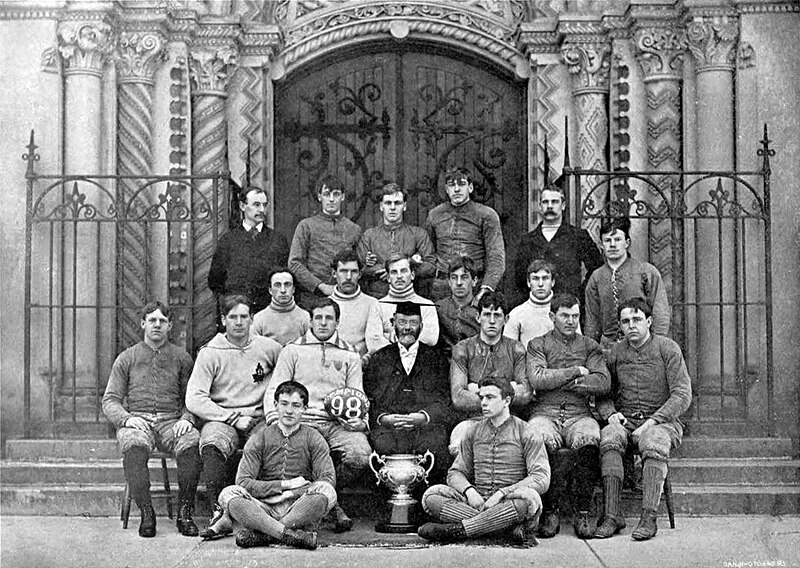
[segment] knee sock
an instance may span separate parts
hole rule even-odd
[[[476,515],[480,512],[467,504],[441,495],[430,495],[425,498],[425,508],[430,515],[444,523],[456,523]]]
[[[667,473],[667,462],[651,458],[644,459],[643,470],[643,492],[642,509],[658,510],[658,508],[665,478]]]
[[[514,503],[510,501],[505,501],[487,510],[485,510],[470,518],[462,521],[466,533],[468,537],[474,537],[497,532],[519,523],[523,520],[518,514]]]
[[[206,490],[209,504],[213,507],[218,501],[219,494],[226,484],[226,459],[218,448],[212,446],[208,446],[203,449],[202,454],[203,470],[205,474],[206,484]]]
[[[151,505],[150,486],[150,482],[148,466],[148,452],[147,448],[140,446],[134,446],[123,454],[123,466],[125,478],[128,484],[131,496],[139,508]]]
[[[328,502],[326,496],[319,494],[305,494],[298,499],[293,505],[291,509],[281,521],[288,528],[301,528],[313,525],[325,516],[328,506]]]
[[[598,471],[598,450],[597,446],[583,446],[574,451],[575,460],[573,471],[573,484],[574,506],[575,511],[587,511],[591,508]]]
[[[285,526],[280,522],[271,517],[258,503],[255,499],[248,499],[240,497],[234,497],[228,503],[228,511],[232,519],[240,523],[242,526],[259,531],[279,540],[283,537]]]
[[[194,504],[195,495],[201,469],[201,462],[198,447],[192,447],[176,455],[178,484],[179,488],[179,502]]]

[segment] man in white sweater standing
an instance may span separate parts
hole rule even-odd
[[[367,324],[370,312],[378,308],[378,300],[362,291],[360,284],[360,280],[362,273],[362,265],[356,253],[349,249],[338,252],[332,262],[332,270],[336,283],[331,298],[339,305],[341,314],[338,327],[339,337],[355,348],[358,353],[362,358],[362,364],[366,366],[368,359],[367,355],[366,332]]]
[[[186,408],[202,421],[199,444],[209,503],[217,503],[219,492],[228,484],[228,460],[243,444],[259,424],[263,424],[263,397],[281,350],[280,344],[272,339],[251,333],[252,322],[249,301],[244,295],[225,296],[221,301],[222,321],[226,333],[219,333],[200,349],[186,389]],[[209,524],[216,522],[216,513]]]

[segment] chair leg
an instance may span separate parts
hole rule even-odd
[[[122,521],[122,528],[127,530],[129,518],[132,498],[129,485],[126,483],[125,485],[120,516],[120,520]]]
[[[665,500],[671,529],[675,529],[675,521],[673,508],[672,489],[671,482],[669,478],[669,471],[665,478],[663,487],[664,495]]]
[[[162,457],[161,459],[162,467],[164,490],[165,490],[168,516],[169,519],[173,519],[173,508],[171,492],[167,462],[166,458]]]

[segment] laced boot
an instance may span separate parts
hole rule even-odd
[[[237,546],[244,548],[263,547],[278,543],[279,541],[262,532],[247,528],[244,528],[237,533],[235,540]]]
[[[430,522],[422,525],[418,530],[418,535],[426,540],[438,542],[456,542],[467,538],[466,532],[462,523],[438,523]]]
[[[231,518],[222,508],[219,504],[215,504],[211,518],[209,520],[207,527],[200,531],[199,536],[204,540],[213,540],[232,535],[233,529],[233,523]]]
[[[306,531],[298,529],[292,529],[286,528],[280,542],[291,547],[311,550],[315,550],[318,545],[316,532]]]
[[[192,517],[193,511],[193,505],[190,501],[185,501],[180,504],[179,512],[176,521],[176,525],[180,533],[184,536],[188,536],[193,537],[198,536],[198,528],[194,522]]]
[[[331,513],[334,518],[334,533],[340,533],[350,531],[353,526],[353,521],[338,504],[332,509]]]
[[[512,534],[512,541],[516,544],[522,546],[531,547],[538,546],[539,543],[536,537],[536,523],[525,522],[516,525],[513,529]]]
[[[156,534],[156,515],[151,503],[140,505],[141,519],[138,531],[139,536],[147,538],[154,537]]]
[[[589,512],[584,510],[582,511],[578,511],[573,517],[573,527],[576,536],[581,539],[591,539],[594,533],[591,527],[591,524],[589,520]]]
[[[543,513],[538,528],[538,536],[541,538],[552,538],[560,532],[560,518],[557,510],[549,510]]]
[[[657,513],[655,510],[647,509],[643,509],[638,525],[634,530],[631,535],[633,539],[639,541],[648,540],[655,536],[657,532]]]

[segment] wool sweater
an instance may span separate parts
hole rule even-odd
[[[363,381],[361,359],[355,349],[339,338],[337,333],[327,340],[323,342],[316,338],[311,330],[304,335],[284,347],[278,359],[272,378],[263,398],[263,404],[268,423],[278,417],[274,409],[274,394],[278,385],[286,381],[293,380],[301,383],[309,390],[309,403],[303,417],[303,422],[310,423],[317,421],[327,422],[336,420],[324,409],[323,400],[330,392],[343,387],[350,387],[363,391]]]
[[[389,294],[383,297],[371,311],[368,319],[366,331],[366,344],[369,353],[373,353],[389,344],[397,342],[392,321],[399,302],[412,302],[420,305],[423,327],[419,338],[420,342],[433,346],[437,344],[439,337],[439,323],[435,304],[430,300],[419,295],[414,291],[413,286],[409,286],[406,290],[398,291],[390,288]]]
[[[361,235],[361,229],[358,225],[341,215],[336,216],[320,213],[300,221],[295,230],[289,254],[289,267],[294,275],[299,287],[309,294],[313,294],[321,283],[331,284],[333,280],[331,273],[331,261],[336,254],[343,250],[354,249]]]
[[[377,307],[379,300],[362,292],[359,287],[354,294],[348,295],[342,293],[336,286],[331,297],[340,307],[340,314],[338,330],[339,337],[355,348],[359,355],[363,355],[367,352],[366,335],[366,330],[370,312]]]
[[[266,308],[257,313],[253,319],[252,331],[256,334],[272,338],[283,346],[304,334],[310,329],[310,316],[308,312],[298,306],[293,300],[290,306],[279,306],[273,302]]]
[[[552,330],[554,326],[550,316],[550,302],[552,298],[552,294],[544,301],[538,301],[531,293],[526,301],[511,310],[503,332],[505,336],[516,340],[527,346],[529,341],[535,337],[543,335]]]
[[[223,422],[231,425],[239,416],[263,417],[263,396],[278,359],[281,348],[280,344],[272,339],[251,333],[243,348],[230,343],[224,333],[219,333],[199,350],[196,362],[187,386],[186,405],[190,412],[204,420]],[[259,364],[262,368],[264,373],[263,379],[258,382],[253,378]]]

